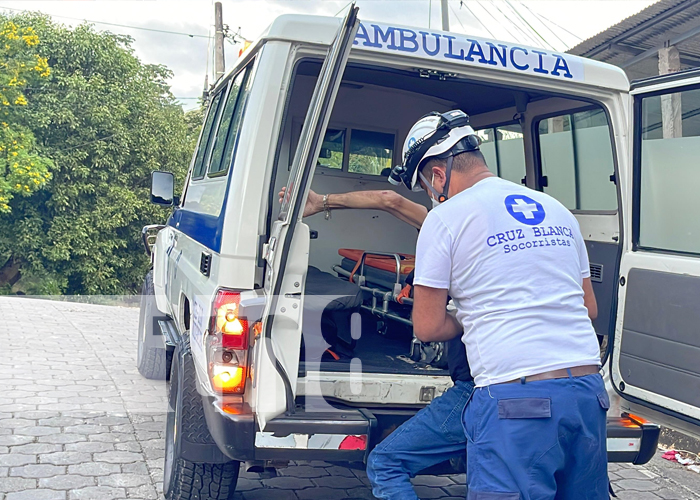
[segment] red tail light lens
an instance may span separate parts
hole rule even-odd
[[[222,343],[222,347],[227,349],[242,350],[247,350],[249,345],[249,329],[247,319],[240,317],[240,293],[227,290],[219,290],[215,298],[213,308],[212,322],[210,326],[210,331],[215,334],[221,334]]]

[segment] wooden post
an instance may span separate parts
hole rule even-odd
[[[663,138],[677,138],[682,137],[682,106],[680,93],[661,95],[661,110],[662,118]],[[659,70],[659,74],[666,74],[680,71],[681,67],[679,50],[674,46],[661,48],[658,53]]]
[[[215,76],[217,81],[225,72],[224,47],[224,38],[222,12],[222,4],[216,1],[215,6]]]

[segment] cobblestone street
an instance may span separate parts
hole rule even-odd
[[[138,374],[135,365],[138,309],[0,296],[0,500],[53,500],[161,499],[163,468],[163,443],[165,412],[165,383],[146,380]],[[242,500],[265,499],[373,499],[365,473],[321,462],[296,464],[280,470],[277,477],[265,478],[242,472],[236,498]],[[659,454],[645,467],[611,464],[610,469],[614,488],[620,500],[674,499],[700,500],[700,475],[659,459]],[[446,477],[421,476],[415,480],[419,497],[427,499],[463,499],[465,495],[465,476]]]

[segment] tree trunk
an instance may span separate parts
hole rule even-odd
[[[0,268],[0,286],[7,284],[11,286],[17,283],[21,277],[20,269],[21,261],[20,259],[13,256],[8,260],[2,268]]]

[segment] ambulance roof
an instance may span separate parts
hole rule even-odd
[[[594,60],[515,43],[486,39],[463,34],[415,28],[369,21],[362,21],[355,40],[354,49],[366,50],[414,58],[475,66],[488,67],[492,69],[536,76],[625,91],[629,91],[629,81],[621,68]],[[341,18],[289,14],[278,17],[261,35],[261,41],[281,40],[306,43],[327,45],[331,44],[338,30]]]

